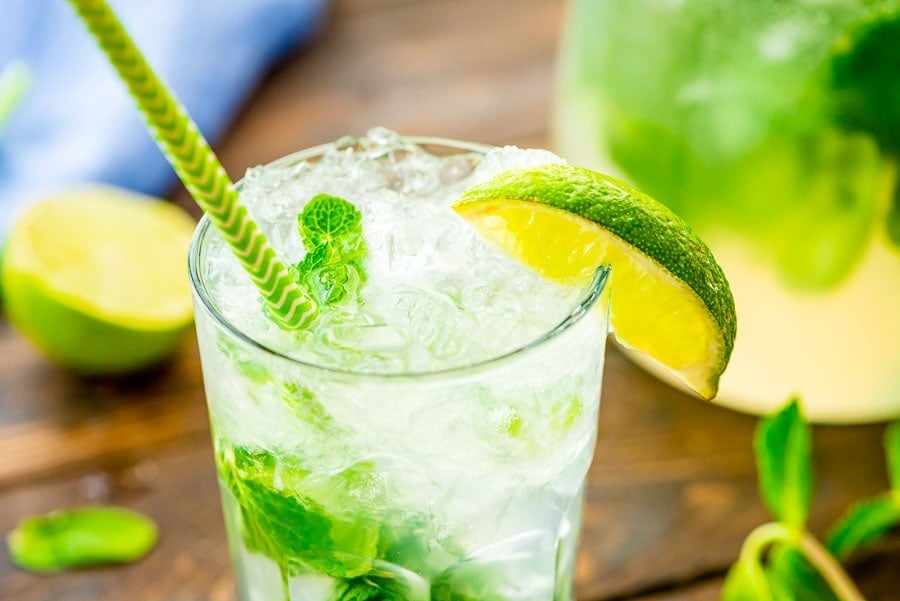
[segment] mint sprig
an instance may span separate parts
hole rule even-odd
[[[721,595],[722,601],[779,601],[786,598],[795,601],[864,601],[863,596],[838,562],[857,550],[874,543],[886,533],[900,524],[900,423],[889,426],[884,438],[892,491],[857,504],[831,529],[827,545],[822,545],[805,527],[812,500],[813,480],[810,426],[803,417],[799,400],[794,397],[784,408],[762,421],[757,429],[755,441],[761,497],[777,520],[758,527],[746,539],[739,558],[729,571]]]
[[[356,296],[367,277],[363,265],[367,252],[362,230],[362,214],[353,204],[341,198],[321,193],[309,201],[298,217],[298,226],[306,252],[303,260],[292,267],[292,272],[296,280],[313,294],[322,305],[331,305]]]

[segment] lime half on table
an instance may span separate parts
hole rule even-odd
[[[713,398],[733,347],[736,328],[734,302],[727,280],[707,247],[684,222],[661,204],[624,183],[588,169],[551,163],[537,168],[516,169],[502,173],[490,181],[468,189],[454,204],[454,210],[500,248],[549,279],[574,284],[588,280],[599,265],[612,266],[610,322],[618,342],[645,354],[671,372],[703,398]]]
[[[194,226],[193,220],[174,205],[112,187],[94,187],[43,200],[28,208],[15,223],[5,250],[2,269],[3,309],[9,321],[56,363],[82,374],[119,374],[140,371],[164,359],[176,349],[192,319],[191,297],[186,270],[187,251]]]

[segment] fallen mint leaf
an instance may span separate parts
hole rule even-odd
[[[57,511],[45,515],[25,518],[7,537],[11,560],[20,567],[35,572],[53,572],[71,568],[79,568],[116,563],[127,563],[135,561],[146,555],[156,543],[158,534],[156,525],[148,518],[136,512],[121,508],[106,506],[93,506],[76,509]]]

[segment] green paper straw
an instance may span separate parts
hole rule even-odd
[[[30,71],[26,65],[20,61],[13,61],[6,66],[0,74],[0,132],[7,120],[24,95],[28,88],[31,80]]]
[[[69,0],[129,89],[157,143],[196,202],[208,215],[245,269],[274,314],[285,326],[301,328],[308,326],[318,313],[318,305],[297,286],[240,200],[234,185],[192,120],[151,69],[116,16],[104,0]]]

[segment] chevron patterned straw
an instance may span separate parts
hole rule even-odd
[[[208,144],[184,109],[159,80],[105,0],[69,0],[129,89],[157,143],[196,202],[209,216],[247,272],[275,316],[287,327],[306,328],[318,313],[318,305],[297,286],[240,200],[237,190]]]

